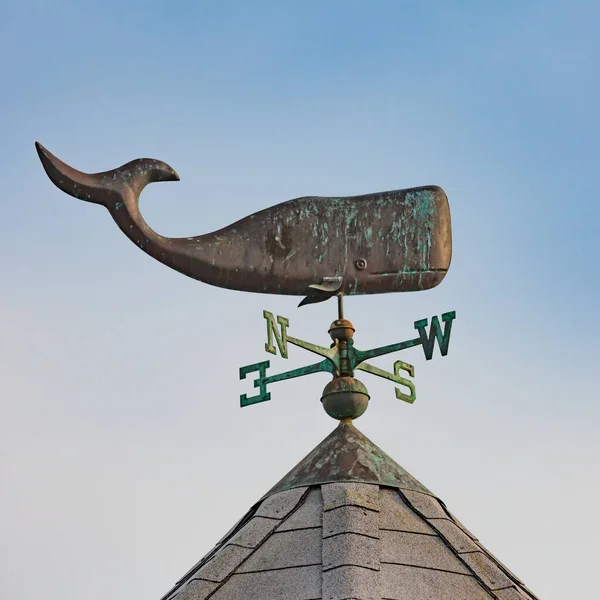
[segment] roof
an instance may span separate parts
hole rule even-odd
[[[484,548],[478,540],[449,512],[444,503],[385,454],[348,421],[343,422],[248,512],[217,545],[188,572],[163,599],[172,600],[531,600],[536,598],[525,585]]]

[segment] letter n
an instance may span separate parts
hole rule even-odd
[[[428,360],[432,359],[436,338],[439,346],[441,355],[446,356],[447,354],[453,320],[457,317],[454,311],[442,314],[442,320],[445,324],[443,334],[440,323],[437,316],[432,317],[431,322],[431,326],[429,336],[427,336],[426,328],[428,324],[428,319],[423,319],[414,323],[414,327],[418,330],[426,359]]]
[[[289,325],[289,321],[286,317],[277,316],[277,323],[273,314],[267,311],[263,311],[263,316],[266,320],[267,324],[267,342],[265,345],[265,350],[272,354],[276,354],[276,348],[273,343],[273,339],[274,337],[281,356],[286,359],[288,358],[287,329]]]

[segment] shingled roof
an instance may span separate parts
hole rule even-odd
[[[216,546],[189,571],[163,599],[169,600],[537,600],[524,584],[505,567],[449,512],[444,503],[385,454],[347,420],[340,425],[251,509]]]

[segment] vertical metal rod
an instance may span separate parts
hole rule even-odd
[[[343,294],[341,293],[339,294],[338,295],[338,319],[340,320],[344,319],[343,302]]]

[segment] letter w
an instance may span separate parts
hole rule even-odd
[[[286,359],[288,358],[287,328],[289,325],[289,321],[286,317],[277,316],[277,324],[276,324],[274,315],[267,311],[263,311],[263,316],[267,322],[267,342],[265,345],[265,350],[272,354],[276,354],[276,349],[273,343],[273,339],[274,337],[281,356]],[[280,329],[276,326],[279,324]]]
[[[450,338],[452,323],[456,316],[455,311],[442,314],[442,320],[445,324],[443,334],[440,323],[437,316],[432,317],[431,322],[431,327],[429,335],[427,337],[426,328],[428,324],[428,319],[423,319],[415,322],[414,327],[418,330],[426,359],[428,360],[432,359],[436,338],[439,346],[441,355],[446,357]]]

